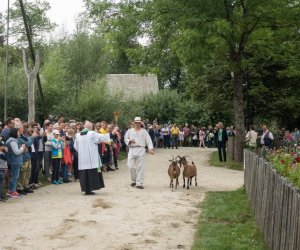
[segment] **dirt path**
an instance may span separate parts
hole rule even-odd
[[[129,186],[130,182],[126,161],[120,162],[120,171],[105,173],[106,188],[97,192],[95,196],[85,196],[80,193],[79,183],[72,183],[56,186],[52,185],[38,190],[33,194],[23,198],[11,200],[4,204],[0,204],[0,249],[109,249],[127,250],[152,249],[162,250],[167,249],[190,249],[192,242],[199,211],[196,205],[203,199],[205,191],[233,190],[243,186],[243,172],[208,166],[208,158],[212,151],[208,149],[183,148],[176,150],[167,150],[159,149],[154,156],[146,155],[145,190],[140,190]],[[180,189],[173,191],[169,189],[169,178],[167,174],[168,158],[179,153],[192,156],[198,168],[198,187],[194,187],[194,183],[190,190],[182,189],[182,176],[180,176]]]

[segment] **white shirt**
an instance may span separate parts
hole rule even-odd
[[[275,140],[274,139],[272,132],[271,132],[268,130],[264,132],[261,138],[261,145],[264,145],[264,139],[265,135],[269,132],[269,137],[271,140]]]
[[[245,137],[246,140],[248,145],[252,146],[256,146],[257,136],[258,138],[258,133],[253,130],[249,130],[251,131],[248,131]]]
[[[110,141],[110,137],[109,133],[105,134],[100,134],[94,131],[88,131],[86,135],[82,135],[79,133],[76,134],[75,142],[74,143],[74,147],[78,153],[78,169],[81,170],[91,169],[98,168],[100,165],[100,159],[98,149],[98,144],[101,142],[106,142]]]
[[[135,155],[140,156],[145,154],[145,147],[147,146],[149,150],[152,150],[153,148],[153,144],[151,138],[149,134],[146,130],[142,128],[142,129],[137,131],[134,129],[129,129],[126,133],[124,137],[125,144],[129,146],[129,155]],[[130,143],[129,145],[129,141],[131,140],[134,139],[135,141],[135,143]]]

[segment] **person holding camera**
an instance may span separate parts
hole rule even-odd
[[[11,179],[10,181],[8,194],[10,198],[17,198],[22,196],[17,192],[16,193],[17,182],[19,175],[20,169],[23,163],[23,154],[27,149],[25,144],[21,145],[18,139],[19,135],[19,129],[17,128],[11,128],[9,134],[9,138],[6,143],[8,151],[8,164],[10,165],[11,169]]]

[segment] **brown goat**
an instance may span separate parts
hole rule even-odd
[[[168,160],[172,163],[169,166],[168,170],[168,174],[170,178],[170,189],[172,186],[172,190],[174,188],[173,181],[175,179],[176,179],[175,188],[176,190],[179,183],[178,179],[180,174],[180,169],[177,162],[174,158],[174,156],[172,160]]]
[[[180,167],[183,165],[183,188],[185,188],[185,178],[187,178],[187,190],[192,184],[192,178],[195,177],[195,186],[197,186],[197,169],[193,161],[192,164],[189,164],[185,156],[182,157],[178,156],[180,160],[179,159]]]

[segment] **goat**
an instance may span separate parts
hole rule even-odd
[[[175,179],[176,179],[175,188],[176,190],[179,183],[178,178],[180,174],[180,167],[179,169],[177,161],[173,156],[173,159],[172,160],[168,160],[172,163],[169,166],[168,170],[168,174],[170,178],[170,189],[172,186],[172,190],[174,188],[173,181]]]
[[[181,156],[183,157],[178,156],[180,165],[180,168],[183,164],[183,188],[185,188],[185,178],[187,178],[187,190],[192,184],[192,178],[195,177],[195,186],[197,186],[197,169],[193,161],[192,160],[192,164],[189,164],[187,160],[186,161],[186,156]]]

